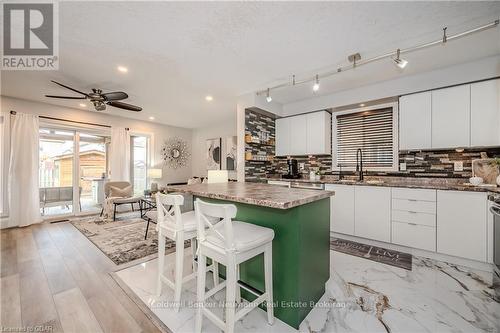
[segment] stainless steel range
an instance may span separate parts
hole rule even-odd
[[[491,203],[490,210],[493,215],[493,254],[494,270],[493,285],[496,293],[496,297],[500,300],[500,194],[495,194],[488,197]]]

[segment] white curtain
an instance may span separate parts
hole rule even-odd
[[[128,130],[124,128],[112,127],[111,130],[110,159],[110,172],[111,180],[116,181],[130,181],[130,135]]]
[[[11,131],[11,152],[9,170],[9,205],[10,209],[9,226],[26,226],[32,224],[41,222],[39,192],[39,120],[38,116],[26,114],[18,113],[13,118],[13,123]]]

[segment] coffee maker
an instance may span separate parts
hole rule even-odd
[[[288,171],[287,174],[283,175],[283,178],[290,179],[295,179],[300,178],[300,176],[298,170],[298,164],[296,159],[288,159],[287,162],[288,167]]]

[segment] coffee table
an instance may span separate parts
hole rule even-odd
[[[143,197],[139,199],[140,216],[141,218],[147,221],[147,223],[145,235],[145,239],[146,241],[147,237],[150,221],[151,222],[156,224],[156,221],[150,218],[146,215],[148,212],[156,210],[156,199],[152,197]]]

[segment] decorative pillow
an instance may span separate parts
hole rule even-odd
[[[110,192],[109,196],[112,197],[116,197],[127,198],[132,196],[132,185],[130,185],[122,189],[118,188],[119,187],[110,186]]]

